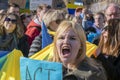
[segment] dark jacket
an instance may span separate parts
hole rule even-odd
[[[25,35],[19,39],[18,48],[20,50],[21,50],[24,56],[24,57],[28,57],[29,49],[29,44],[28,44],[26,35]]]
[[[20,38],[16,38],[18,37],[13,33],[8,35],[4,36],[6,35],[1,35],[0,38],[0,50],[7,51],[11,51],[15,48],[22,51],[23,54],[26,58],[28,56],[29,46],[28,48],[27,38],[24,36]]]
[[[63,75],[63,80],[107,80],[105,72],[102,66],[100,65],[102,64],[98,64],[100,63],[93,61],[95,60],[91,60],[91,59],[86,57],[84,61],[83,61],[79,64],[78,68],[73,71],[69,71],[68,73],[68,70],[64,68]]]
[[[37,37],[36,36],[32,43],[30,47],[28,56],[31,56],[37,52],[41,50],[42,42],[42,37],[40,33]]]
[[[119,52],[119,56],[117,57],[112,56],[108,56],[108,58],[107,58],[101,53],[96,59],[102,62],[102,64],[106,71],[108,78],[108,80],[120,80],[120,50]]]

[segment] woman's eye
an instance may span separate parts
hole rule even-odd
[[[58,37],[58,39],[64,39],[64,37],[60,36],[62,37]]]
[[[74,37],[70,37],[70,40],[76,40],[76,38]]]

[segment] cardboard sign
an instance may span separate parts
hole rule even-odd
[[[9,3],[15,3],[19,5],[21,9],[22,8],[25,8],[26,2],[26,0],[9,0]]]
[[[96,13],[100,11],[104,11],[107,6],[108,2],[105,1],[101,2],[95,3],[90,6],[91,11],[94,13]]]
[[[22,57],[20,59],[20,66],[21,80],[62,80],[62,64],[60,63],[53,62],[43,61],[30,59]]]
[[[38,6],[38,5],[43,4],[47,4],[51,6],[52,6],[52,0],[30,0],[30,10],[36,10]]]

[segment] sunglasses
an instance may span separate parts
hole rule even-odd
[[[6,18],[5,17],[5,21],[11,22],[10,21],[13,23],[16,23],[18,21],[16,19]]]

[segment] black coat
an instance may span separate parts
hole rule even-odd
[[[110,56],[107,57],[109,58],[104,57],[106,56],[101,53],[97,58],[94,58],[102,62],[102,64],[106,71],[108,78],[108,80],[120,80],[120,55],[118,57]],[[120,52],[119,50],[119,55],[120,53]],[[93,56],[92,55],[92,57],[93,57]]]
[[[21,50],[24,56],[24,57],[28,57],[29,49],[29,45],[27,41],[27,36],[25,35],[19,39],[18,48],[20,50]]]
[[[70,71],[68,72],[69,71],[65,68],[62,69],[64,69],[63,72],[63,80],[107,80],[107,78],[103,67],[102,66],[102,65],[95,61],[91,59],[86,57],[85,60],[84,60],[79,64],[78,68],[73,71],[68,70]]]
[[[0,38],[0,50],[7,51],[12,51],[13,49],[17,49],[22,51],[23,55],[26,57],[28,57],[29,45],[28,47],[27,38],[26,36],[20,37],[22,38],[17,38],[16,34],[12,33],[8,35],[1,35]]]

